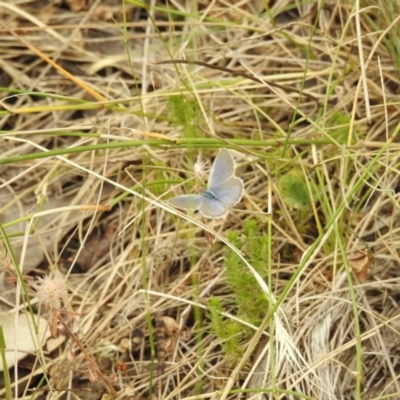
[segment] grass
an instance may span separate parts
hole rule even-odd
[[[76,12],[55,5],[33,9],[31,2],[3,5],[2,54],[0,133],[2,142],[0,208],[3,241],[0,316],[14,312],[17,331],[18,314],[28,313],[32,321],[45,317],[54,338],[31,349],[30,355],[7,367],[1,398],[99,397],[147,399],[242,398],[273,399],[372,399],[397,398],[400,393],[398,350],[400,333],[397,306],[399,289],[398,190],[399,186],[398,103],[398,5],[381,2],[371,4],[346,1],[333,5],[286,1],[267,6],[266,2],[217,2],[153,2],[125,1],[91,6]],[[200,189],[193,167],[199,154],[209,168],[219,148],[229,148],[237,163],[236,175],[244,179],[245,196],[225,218],[212,220],[171,208],[165,200],[174,195]],[[54,276],[65,281],[69,293],[62,293],[61,307],[41,298],[39,286]],[[10,340],[4,337],[0,347],[3,364]]]

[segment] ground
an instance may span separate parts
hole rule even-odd
[[[399,259],[399,66],[400,4],[387,2],[226,1],[77,1],[24,1],[1,3],[0,82],[1,101],[0,212],[1,231],[0,308],[2,371],[0,398],[150,399],[369,399],[400,398]],[[222,203],[209,203],[198,211],[185,208],[188,197],[168,203],[169,198],[186,194],[202,203],[207,188],[207,199]],[[227,166],[218,163],[218,153],[228,162]],[[222,199],[210,198],[216,190]]]

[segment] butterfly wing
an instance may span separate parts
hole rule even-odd
[[[221,149],[217,155],[212,166],[208,182],[208,189],[212,191],[219,187],[222,183],[233,175],[235,170],[235,163],[233,157],[230,152],[226,149]]]
[[[169,199],[168,200],[169,204],[177,208],[189,210],[198,210],[204,201],[205,200],[202,195],[193,194],[189,194],[187,195],[181,195],[173,197]]]
[[[244,185],[243,180],[235,176],[231,176],[230,178],[226,179],[223,183],[213,190],[213,194],[218,201],[222,203],[228,208],[229,208],[238,203],[241,199],[243,195],[244,189]]]
[[[230,207],[225,204],[217,199],[204,199],[204,200],[199,209],[202,215],[208,218],[219,218],[223,217]]]

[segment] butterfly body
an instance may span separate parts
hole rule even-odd
[[[203,216],[210,218],[220,218],[224,216],[229,209],[240,201],[242,197],[244,189],[244,185],[242,180],[234,175],[235,169],[234,159],[229,151],[225,149],[221,149],[218,154],[212,166],[208,183],[207,189],[200,194],[193,194],[176,196],[168,200],[170,204],[178,208],[190,210],[199,210]]]
[[[216,195],[212,192],[210,190],[206,190],[202,192],[201,195],[203,197],[206,199],[217,199]]]

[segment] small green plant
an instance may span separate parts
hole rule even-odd
[[[267,298],[260,288],[254,277],[240,258],[232,250],[228,250],[225,259],[225,265],[227,278],[228,290],[232,293],[233,305],[215,297],[209,301],[209,315],[211,322],[211,328],[213,332],[221,341],[221,345],[228,360],[234,362],[242,353],[241,341],[249,337],[253,333],[252,329],[236,321],[230,320],[222,316],[222,311],[234,308],[235,311],[229,311],[239,319],[256,326],[260,324],[267,311],[269,303]],[[258,221],[250,220],[245,222],[243,234],[232,232],[228,233],[228,240],[244,253],[252,266],[263,278],[267,276],[268,256],[268,236],[262,233]]]
[[[282,197],[284,201],[287,205],[296,209],[303,210],[308,210],[311,205],[311,201],[309,193],[305,179],[302,171],[293,169],[286,174],[281,177],[278,182],[278,187]]]
[[[192,99],[183,95],[175,95],[169,97],[167,103],[169,118],[172,124],[183,128],[183,135],[187,138],[196,138],[197,125],[201,115],[200,107],[199,106],[195,99]]]

